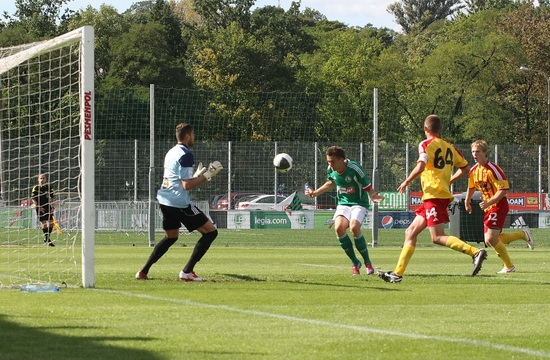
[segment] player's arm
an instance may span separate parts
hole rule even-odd
[[[54,190],[50,188],[49,191],[49,195],[48,202],[50,206],[50,207],[54,208],[56,204],[55,192]]]
[[[476,189],[474,188],[476,187],[469,187],[467,190],[465,198],[465,210],[469,213],[471,214],[472,213],[471,200],[473,196]]]
[[[318,196],[328,191],[333,188],[334,184],[335,183],[331,180],[327,180],[322,186],[315,190],[308,188],[305,193],[305,194],[311,198]]]
[[[480,206],[483,210],[497,203],[507,195],[507,189],[499,189],[493,196],[493,197],[485,202],[485,201],[480,202]]]
[[[405,190],[408,185],[409,186],[412,181],[422,174],[426,166],[426,163],[422,156],[417,162],[417,164],[406,179],[397,189],[397,190],[401,195]]]
[[[32,206],[37,206],[38,202],[37,199],[37,195],[38,195],[36,186],[32,188],[31,195],[31,200]]]
[[[380,202],[384,200],[385,198],[386,197],[382,196],[371,187],[368,191],[369,196],[372,201],[375,202]]]
[[[466,166],[459,168],[451,177],[450,181],[451,185],[453,183],[462,177],[468,174],[470,169],[469,166]]]
[[[200,177],[196,177],[188,179],[181,179],[181,181],[182,185],[185,190],[190,190],[195,188],[208,181],[207,180],[206,178],[202,176],[198,176]]]
[[[209,181],[220,172],[223,168],[222,164],[218,161],[213,161],[215,162],[210,163],[207,168],[202,166],[202,163],[200,163],[192,178],[186,179],[182,179],[182,185],[185,190],[190,190],[197,187],[207,181]]]

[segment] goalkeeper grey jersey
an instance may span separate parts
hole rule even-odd
[[[157,199],[160,204],[178,208],[184,208],[191,205],[190,193],[182,187],[181,179],[189,179],[193,177],[194,158],[192,152],[184,145],[178,144],[168,151],[165,157],[164,164],[164,170],[163,181],[161,186],[157,193]]]

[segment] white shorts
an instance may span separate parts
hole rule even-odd
[[[336,211],[333,216],[333,221],[339,216],[343,216],[349,221],[353,220],[357,220],[358,222],[362,223],[368,212],[366,208],[362,206],[358,205],[349,206],[343,205],[337,205]]]

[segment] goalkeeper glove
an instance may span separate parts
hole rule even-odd
[[[215,162],[210,163],[208,168],[203,174],[204,177],[209,181],[210,181],[212,177],[216,176],[223,168],[222,164],[218,161],[213,161]]]
[[[198,165],[196,170],[194,174],[193,173],[193,177],[198,177],[205,173],[207,169],[207,168],[203,166],[202,162],[201,161]]]

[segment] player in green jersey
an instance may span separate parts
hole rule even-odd
[[[338,146],[332,146],[326,150],[326,159],[328,164],[327,173],[327,181],[317,189],[307,189],[305,194],[311,197],[316,197],[336,187],[338,203],[336,211],[333,217],[336,235],[342,248],[351,261],[353,275],[360,275],[361,262],[356,256],[351,239],[347,232],[348,227],[353,236],[356,247],[363,259],[367,275],[373,274],[374,270],[369,255],[366,241],[361,231],[361,226],[370,206],[369,199],[378,202],[382,201],[384,197],[375,192],[371,182],[362,166],[357,162],[347,159],[344,149]]]

